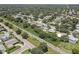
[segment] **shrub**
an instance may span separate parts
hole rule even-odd
[[[29,38],[28,37],[28,34],[26,33],[22,33],[22,37],[25,39]]]
[[[48,51],[48,47],[46,43],[42,42],[42,44],[41,42],[38,48],[42,50],[44,53]]]
[[[13,25],[8,23],[8,22],[3,23],[10,28],[12,29],[13,27]]]
[[[6,22],[4,24],[7,26],[10,24]]]
[[[17,34],[21,34],[21,30],[19,29],[17,29],[16,32]]]
[[[0,19],[0,22],[3,22],[3,19]]]
[[[29,51],[33,54],[42,54],[47,52],[48,50],[47,44],[42,42],[43,43],[39,43],[41,44],[36,48],[30,49]]]

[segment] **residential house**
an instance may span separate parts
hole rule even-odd
[[[1,41],[0,44],[0,51],[1,49],[2,53],[6,53],[5,52],[6,49],[2,43]]]
[[[4,31],[4,32],[0,37],[1,40],[3,41],[7,41],[9,38],[9,32]]]
[[[78,32],[79,34],[79,24],[76,24],[76,29],[72,32]]]
[[[69,42],[75,44],[78,40],[78,38],[77,38],[72,35],[68,35],[69,39]]]
[[[48,32],[55,32],[56,30],[55,26],[50,26],[50,29],[48,29]]]
[[[19,42],[14,38],[12,39],[11,39],[5,42],[6,46],[9,48],[13,47],[15,43]]]
[[[58,32],[56,33],[58,37],[61,37],[67,35],[67,33],[64,33]]]

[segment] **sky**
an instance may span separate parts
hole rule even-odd
[[[0,4],[79,4],[79,0],[0,0]]]

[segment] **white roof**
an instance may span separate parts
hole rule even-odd
[[[2,40],[6,40],[8,39],[5,39],[9,37],[9,33],[8,32],[4,32],[4,33],[1,37]]]
[[[79,29],[77,29],[73,31],[79,32]]]
[[[58,37],[60,37],[68,34],[64,33],[58,32],[56,33]]]
[[[50,29],[47,31],[51,32],[55,32],[55,30],[54,29]]]
[[[69,39],[72,40],[73,40],[77,41],[78,39],[72,35],[69,35]]]
[[[0,50],[6,50],[4,46],[2,45],[4,44],[0,44]]]
[[[2,42],[1,39],[0,42]]]
[[[75,25],[78,26],[79,26],[79,24]]]

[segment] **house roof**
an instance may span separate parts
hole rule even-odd
[[[4,45],[0,43],[0,50],[6,50],[4,46],[2,46]]]
[[[72,40],[73,40],[77,41],[78,39],[72,35],[69,35],[69,39]]]
[[[50,29],[47,31],[51,32],[55,32],[55,30],[54,29]]]
[[[58,32],[56,33],[58,37],[60,37],[68,34],[64,33]]]
[[[75,32],[79,32],[79,29],[75,29],[74,32],[77,31]]]
[[[6,40],[8,39],[5,39],[9,37],[9,33],[8,32],[4,32],[4,34],[2,34],[1,38],[2,40]]]

